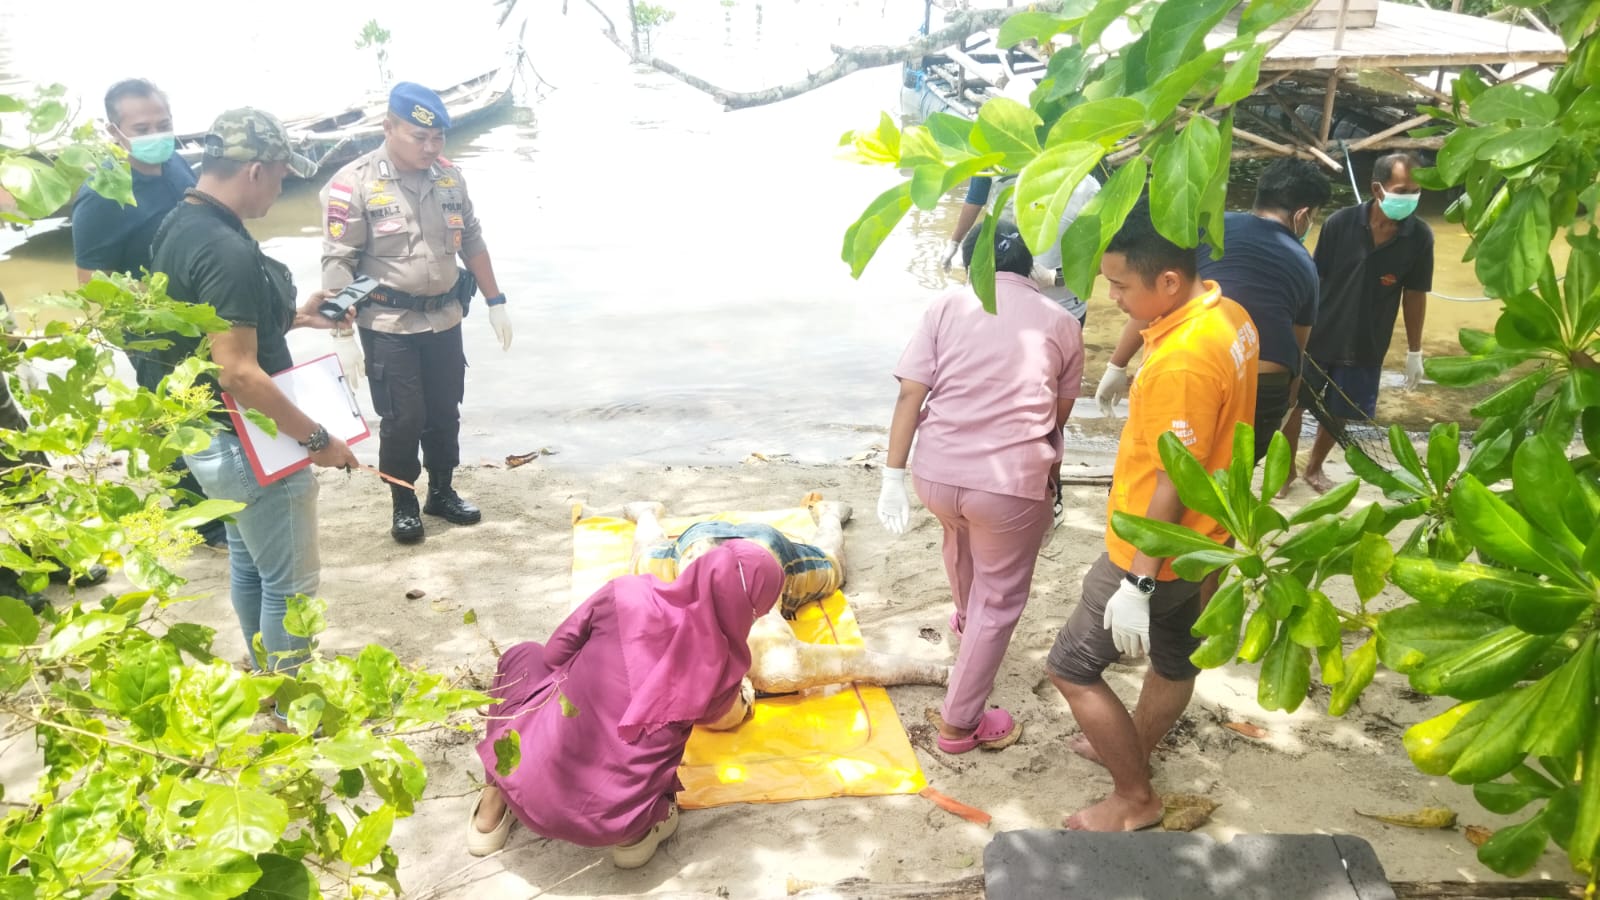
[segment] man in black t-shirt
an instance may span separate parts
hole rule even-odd
[[[277,119],[262,111],[246,108],[223,112],[206,136],[200,181],[163,223],[153,241],[153,266],[169,276],[168,294],[178,300],[211,305],[232,327],[211,337],[211,359],[221,368],[212,389],[227,391],[241,408],[258,410],[276,423],[277,429],[306,447],[313,465],[346,468],[359,464],[346,444],[306,416],[270,377],[294,365],[284,336],[290,329],[301,326],[331,328],[333,324],[315,311],[325,292],[318,291],[298,310],[288,268],[266,256],[244,227],[243,219],[263,217],[279,195],[289,173],[310,178],[317,166],[292,151],[287,133]],[[269,670],[292,670],[302,660],[308,641],[288,634],[283,625],[287,597],[316,593],[320,577],[317,535],[317,483],[308,468],[264,484],[258,480],[230,421],[207,448],[185,458],[208,496],[247,504],[226,527],[230,556],[232,601],[248,648],[259,634],[266,658],[251,654],[255,664]]]
[[[1217,282],[1223,295],[1240,304],[1249,313],[1259,333],[1260,342],[1255,419],[1255,460],[1264,457],[1273,433],[1281,427],[1291,407],[1301,369],[1302,355],[1318,311],[1318,277],[1316,268],[1303,243],[1320,209],[1332,198],[1328,179],[1314,163],[1290,158],[1268,165],[1258,180],[1252,212],[1225,214],[1223,256],[1213,259],[1212,247],[1203,242],[1197,251],[1197,268],[1200,278]],[[1126,366],[1142,344],[1141,332],[1149,323],[1130,319],[1095,392],[1102,414],[1109,419],[1133,380]]]
[[[1372,200],[1330,215],[1320,235],[1314,258],[1321,283],[1320,308],[1307,350],[1310,361],[1296,409],[1284,430],[1293,447],[1297,445],[1303,410],[1310,408],[1337,421],[1374,416],[1382,364],[1393,337],[1395,321],[1403,308],[1407,345],[1404,388],[1414,389],[1422,377],[1422,337],[1427,291],[1431,290],[1434,265],[1434,238],[1428,225],[1414,215],[1421,191],[1411,172],[1422,165],[1413,155],[1401,152],[1378,157],[1373,168]],[[1336,440],[1325,422],[1320,426],[1304,472],[1304,482],[1320,494],[1334,486],[1321,469]]]

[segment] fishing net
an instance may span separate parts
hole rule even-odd
[[[1309,398],[1309,410],[1318,423],[1332,435],[1339,446],[1347,453],[1354,448],[1378,465],[1392,471],[1401,467],[1389,444],[1389,429],[1360,411],[1361,406],[1346,394],[1335,381],[1310,356],[1303,356],[1304,373],[1308,381],[1316,380],[1327,387],[1320,393],[1302,392],[1302,400]],[[1357,411],[1357,417],[1341,417],[1333,415],[1329,407],[1336,400],[1344,409]]]

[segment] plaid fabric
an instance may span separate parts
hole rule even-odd
[[[771,526],[755,523],[739,524],[720,521],[707,521],[693,524],[675,540],[662,542],[643,552],[636,568],[639,573],[653,574],[665,581],[675,580],[681,566],[703,554],[711,547],[732,539],[749,540],[766,548],[782,565],[785,575],[781,604],[782,615],[792,619],[800,607],[808,603],[822,601],[839,589],[842,583],[842,569],[837,560],[816,546],[793,541]]]

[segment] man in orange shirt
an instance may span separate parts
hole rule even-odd
[[[1197,278],[1195,255],[1157,233],[1142,202],[1108,246],[1101,266],[1113,300],[1129,316],[1151,322],[1143,332],[1146,360],[1131,388],[1128,419],[1120,440],[1107,512],[1106,551],[1084,577],[1080,602],[1059,634],[1046,662],[1050,677],[1066,699],[1083,733],[1072,749],[1109,769],[1115,786],[1112,796],[1065,819],[1068,829],[1100,831],[1138,830],[1160,823],[1163,806],[1149,779],[1149,755],[1189,702],[1198,670],[1188,658],[1200,643],[1190,632],[1201,610],[1201,585],[1178,579],[1167,560],[1147,555],[1112,532],[1111,515],[1119,511],[1182,525],[1222,543],[1229,535],[1215,520],[1184,507],[1156,449],[1161,435],[1172,430],[1210,472],[1229,466],[1236,423],[1253,421],[1259,351],[1256,327],[1242,307],[1221,295],[1217,283]],[[1101,677],[1104,670],[1121,656],[1140,657],[1151,656],[1135,713],[1131,714]]]

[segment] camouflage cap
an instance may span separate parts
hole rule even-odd
[[[248,107],[224,111],[214,122],[205,137],[203,156],[245,162],[286,162],[293,174],[301,178],[312,178],[319,168],[315,162],[293,151],[290,138],[282,123],[274,116],[264,111]]]

